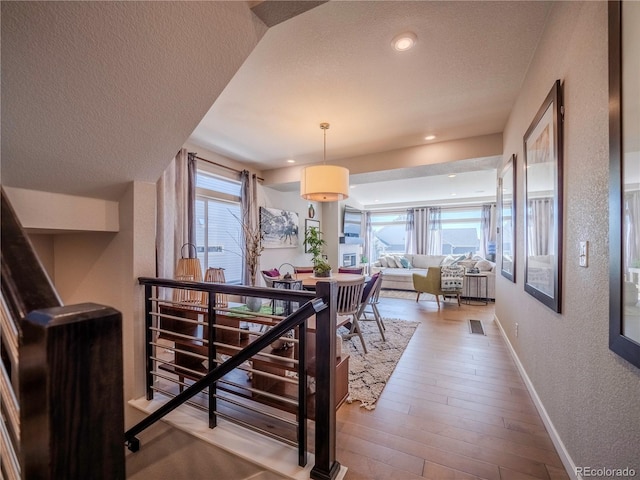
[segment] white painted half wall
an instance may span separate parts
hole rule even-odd
[[[99,199],[10,187],[4,187],[4,189],[23,227],[30,231],[55,233],[68,232],[117,232],[119,228],[118,202]]]

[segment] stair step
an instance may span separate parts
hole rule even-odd
[[[208,428],[208,418],[206,413],[188,405],[184,405],[164,417],[163,422],[231,454],[264,470],[264,472],[252,476],[247,479],[256,480],[271,480],[276,478],[289,479],[309,479],[311,470],[314,464],[314,455],[309,453],[307,466],[303,468],[297,465],[297,449],[263,435],[258,434],[226,420],[218,418],[218,426],[213,429]],[[129,401],[129,405],[147,414],[151,413],[167,402],[168,398],[156,392],[154,400],[148,400],[144,397]],[[346,473],[347,468],[342,466],[336,480],[341,480]],[[143,442],[140,450],[144,449]]]

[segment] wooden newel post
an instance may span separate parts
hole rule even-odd
[[[317,296],[323,298],[329,307],[316,314],[316,374],[315,431],[315,464],[310,473],[310,478],[318,480],[330,480],[335,478],[340,470],[340,465],[336,460],[336,405],[335,395],[336,363],[336,317],[337,283],[333,281],[326,282],[322,281],[316,284],[316,290]]]
[[[116,480],[125,478],[125,471],[123,439],[124,425],[122,328],[121,314],[112,308],[87,303],[78,305],[51,308],[32,311],[21,323],[23,337],[20,349],[21,449],[22,478],[57,479],[95,479]]]

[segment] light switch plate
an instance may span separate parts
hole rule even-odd
[[[588,265],[588,241],[581,241],[579,245],[579,266],[583,267],[587,267]]]

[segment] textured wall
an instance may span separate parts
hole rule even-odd
[[[640,371],[608,350],[608,297],[609,280],[608,259],[608,117],[607,2],[558,2],[553,7],[544,33],[504,133],[504,157],[518,153],[517,284],[498,276],[496,313],[569,454],[576,466],[623,468],[628,466],[640,471]],[[565,123],[564,163],[563,314],[557,314],[537,301],[523,290],[524,268],[523,135],[556,78],[564,83]],[[589,240],[590,256],[588,268],[578,267],[578,242]],[[519,322],[519,336],[515,337],[515,322]]]

